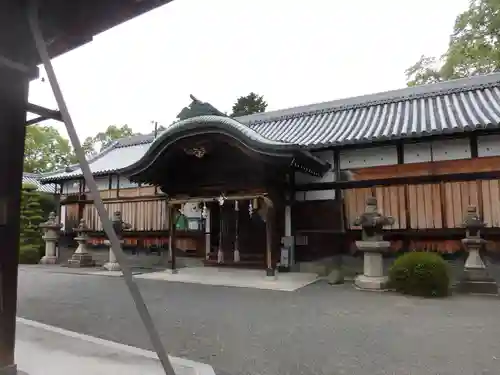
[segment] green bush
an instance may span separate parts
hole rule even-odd
[[[399,292],[405,294],[427,297],[441,297],[449,295],[450,281],[449,271],[447,263],[438,254],[427,252],[409,252],[397,258],[389,270],[389,286]]]
[[[22,264],[35,264],[39,263],[40,259],[40,256],[39,249],[33,246],[28,244],[29,245],[21,245],[19,251],[19,263]]]
[[[21,220],[20,235],[20,242],[21,246],[36,248],[40,257],[44,255],[44,242],[42,238],[42,231],[39,226],[44,220],[44,213],[41,204],[42,194],[37,191],[35,186],[28,184],[23,184],[21,193],[20,222]]]

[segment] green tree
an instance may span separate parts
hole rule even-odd
[[[257,113],[264,112],[268,105],[262,96],[256,94],[256,93],[252,92],[246,96],[239,97],[235,103],[232,108],[232,112],[231,117],[235,117],[247,115]]]
[[[26,172],[39,173],[52,171],[66,166],[76,162],[76,159],[69,141],[60,134],[53,126],[32,125],[27,127],[25,143],[24,170]]]
[[[82,144],[82,146],[86,153],[89,157],[93,156],[107,147],[115,140],[125,137],[131,136],[137,134],[127,125],[118,126],[116,125],[110,125],[104,132],[100,132],[93,137],[87,137]]]
[[[20,233],[20,261],[23,263],[37,263],[44,251],[42,233],[39,226],[44,220],[40,194],[37,190],[37,187],[29,184],[23,184],[21,197],[20,218],[21,224]]]
[[[490,73],[500,70],[500,0],[470,0],[469,8],[457,16],[447,51],[439,58],[422,56],[419,61],[405,71],[409,86],[430,83],[482,74]]]

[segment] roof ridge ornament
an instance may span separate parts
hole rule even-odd
[[[227,117],[227,115],[223,113],[216,108],[208,102],[203,102],[198,99],[193,95],[191,93],[190,97],[192,101],[190,105],[184,108],[177,116],[178,120],[180,121],[195,117],[202,116],[210,115],[221,116]]]

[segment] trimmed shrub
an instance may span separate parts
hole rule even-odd
[[[399,292],[405,294],[426,297],[441,297],[449,295],[450,285],[450,278],[447,264],[440,255],[428,252],[411,252],[400,256],[394,262],[389,271],[389,286]]]
[[[19,251],[19,263],[22,264],[35,264],[39,263],[40,259],[40,254],[39,249],[31,245],[21,245]]]

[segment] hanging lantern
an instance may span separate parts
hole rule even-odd
[[[254,208],[252,204],[252,200],[250,200],[249,203],[248,212],[249,210],[249,215],[252,216],[253,214]]]
[[[234,209],[235,207],[235,211],[239,211],[239,207],[237,199],[234,204],[235,204]]]
[[[225,198],[223,194],[222,193],[218,199],[219,205],[222,206],[223,206],[224,202],[225,202]]]
[[[201,214],[203,219],[206,219],[208,215],[207,214],[207,209],[206,204],[207,203],[203,202],[203,205]]]

